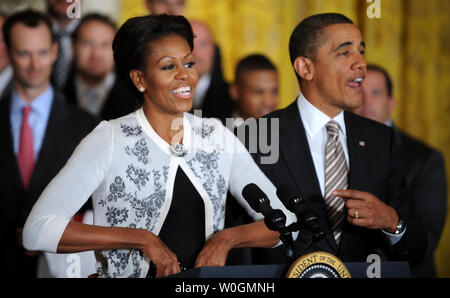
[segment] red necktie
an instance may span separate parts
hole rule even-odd
[[[28,189],[29,184],[33,172],[34,164],[34,159],[33,138],[32,131],[29,125],[28,121],[28,117],[31,110],[30,106],[23,108],[23,116],[19,142],[18,159],[19,168],[21,173],[23,184],[25,189]]]

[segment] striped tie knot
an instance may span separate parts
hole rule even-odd
[[[330,136],[338,136],[340,127],[338,123],[332,120],[330,120],[326,125],[326,127],[327,131]]]

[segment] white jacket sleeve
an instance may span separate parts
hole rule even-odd
[[[67,225],[74,214],[78,211],[94,192],[101,183],[109,167],[112,157],[112,146],[113,138],[111,125],[107,122],[103,121],[88,135],[79,144],[65,165],[58,174],[49,184],[45,189],[32,209],[25,224],[23,232],[23,237],[24,247],[28,250],[38,250],[56,253],[60,239]]]
[[[250,183],[256,184],[267,196],[273,209],[281,209],[286,216],[286,226],[296,221],[296,215],[288,210],[278,198],[276,192],[276,188],[270,180],[265,175],[254,161],[250,154],[237,137],[236,137],[229,131],[230,136],[227,137],[234,146],[234,150],[229,189],[233,196],[248,213],[255,221],[263,218],[262,214],[257,212],[252,209],[242,195],[242,191],[245,186]],[[294,239],[296,239],[298,232],[293,233]]]

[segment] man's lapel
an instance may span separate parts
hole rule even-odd
[[[354,189],[358,190],[365,189],[368,184],[368,177],[367,172],[369,164],[369,146],[371,145],[365,137],[363,131],[363,127],[357,124],[355,117],[351,112],[344,111],[344,118],[346,127],[347,139],[347,143],[350,167],[349,168],[349,178],[348,189]]]
[[[59,135],[63,129],[61,129],[62,123],[67,116],[67,111],[60,98],[55,94],[51,109],[45,134],[40,152],[38,156],[30,183],[29,191],[41,188],[40,181],[46,181],[45,177],[48,175],[48,169],[55,160],[59,155],[56,153],[60,151],[60,147],[66,144],[59,144]]]
[[[369,149],[371,145],[370,143],[364,135],[364,128],[356,122],[356,116],[350,112],[344,111],[344,119],[346,127],[347,140],[347,144],[349,159],[348,189],[359,190],[367,189],[368,183],[369,157]],[[352,225],[346,220],[344,220],[343,231],[339,248],[345,250],[345,248],[352,244],[351,239],[348,237],[352,234],[351,231],[359,228]],[[346,207],[344,212],[347,212]]]
[[[297,103],[296,101],[285,110],[286,114],[280,120],[280,149],[286,160],[289,171],[295,182],[298,191],[303,194],[320,194],[320,188],[311,155],[303,124],[298,109]]]
[[[0,101],[0,137],[2,144],[0,147],[0,158],[1,162],[5,167],[5,169],[9,174],[11,178],[19,189],[23,189],[23,185],[20,172],[18,166],[17,159],[14,153],[13,145],[13,141],[11,129],[10,118],[10,114],[11,92],[5,92],[3,97]]]

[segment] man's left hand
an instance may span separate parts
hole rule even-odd
[[[342,197],[344,199],[347,210],[347,218],[348,222],[354,225],[372,229],[383,229],[388,232],[393,233],[396,229],[399,219],[397,212],[390,206],[383,202],[374,195],[370,193],[356,190],[344,189],[346,190],[340,189],[333,192],[334,196]]]

